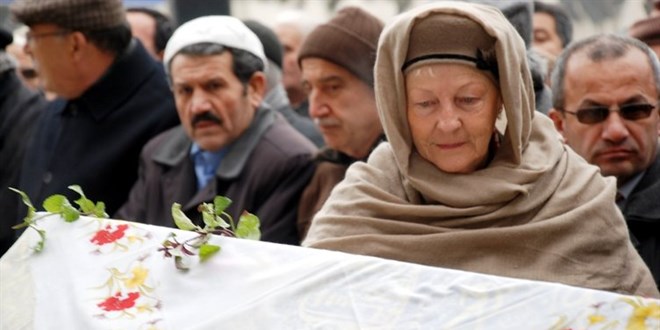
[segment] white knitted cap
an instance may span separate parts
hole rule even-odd
[[[166,69],[169,68],[170,61],[184,47],[199,43],[213,43],[236,49],[240,49],[251,53],[258,57],[263,61],[264,65],[267,63],[263,47],[259,39],[245,24],[235,17],[227,16],[204,16],[189,21],[180,26],[173,34],[166,46],[164,53],[164,62]]]

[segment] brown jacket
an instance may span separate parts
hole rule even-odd
[[[258,110],[254,121],[245,133],[232,144],[216,172],[216,179],[200,191],[196,191],[196,178],[190,152],[192,142],[181,127],[177,127],[158,136],[148,143],[142,153],[140,166],[139,179],[131,191],[129,199],[116,214],[117,218],[164,226],[173,226],[170,207],[177,201],[192,220],[201,221],[201,217],[196,208],[201,202],[211,202],[216,195],[223,195],[234,201],[227,211],[236,221],[244,209],[255,214],[261,219],[262,240],[290,244],[299,244],[296,222],[296,213],[301,193],[314,172],[312,158],[315,148],[310,142],[296,131],[279,115],[272,110]]]

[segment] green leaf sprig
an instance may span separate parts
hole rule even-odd
[[[176,269],[188,270],[190,263],[189,257],[197,255],[203,263],[221,250],[220,246],[208,243],[211,234],[255,240],[260,240],[260,222],[257,216],[244,211],[236,224],[232,216],[225,212],[226,208],[233,202],[224,196],[215,196],[213,203],[203,203],[197,208],[202,214],[204,228],[194,224],[181,209],[181,205],[177,203],[172,204],[171,212],[175,224],[179,229],[196,232],[197,236],[182,242],[178,241],[175,233],[170,233],[159,250],[163,252],[165,257],[174,257]]]
[[[86,197],[80,186],[76,185],[72,185],[67,187],[79,194],[80,198],[74,201],[78,207],[73,206],[69,200],[63,195],[57,194],[49,196],[42,204],[45,211],[49,213],[41,216],[36,216],[36,209],[26,193],[15,188],[9,187],[9,189],[17,193],[21,196],[23,202],[28,208],[27,214],[21,223],[12,227],[14,229],[30,228],[37,231],[40,237],[39,243],[33,248],[35,252],[41,252],[44,248],[46,237],[46,231],[37,226],[37,221],[42,219],[51,214],[58,214],[67,222],[72,222],[78,220],[81,215],[102,218],[107,218],[109,217],[105,210],[105,204],[102,202],[95,203]]]

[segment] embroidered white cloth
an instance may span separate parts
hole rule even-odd
[[[660,329],[660,300],[628,296],[552,283],[505,278],[343,253],[213,236],[211,242],[221,245],[222,251],[204,263],[193,262],[188,272],[177,271],[171,258],[165,258],[158,249],[169,234],[174,231],[181,242],[194,233],[116,220],[85,218],[67,224],[56,216],[50,216],[39,223],[48,235],[44,250],[36,255],[31,249],[39,239],[34,230],[27,230],[0,261],[0,329],[383,329]]]

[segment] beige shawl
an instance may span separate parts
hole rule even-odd
[[[560,143],[550,120],[544,116],[535,114],[533,88],[523,41],[501,13],[493,7],[457,2],[436,2],[399,15],[385,29],[379,43],[375,72],[375,86],[378,109],[389,143],[381,144],[372,154],[367,163],[357,163],[350,167],[344,180],[333,191],[328,201],[314,219],[304,245],[423,264],[505,276],[556,282],[629,294],[659,297],[650,273],[629,241],[625,223],[614,202],[616,189],[614,180],[601,177],[597,168],[588,164]],[[492,162],[484,169],[465,175],[444,173],[415,153],[406,117],[404,76],[400,70],[407,54],[409,33],[417,18],[437,13],[464,15],[482,25],[486,32],[497,39],[496,48],[505,113],[496,124],[504,139]]]

